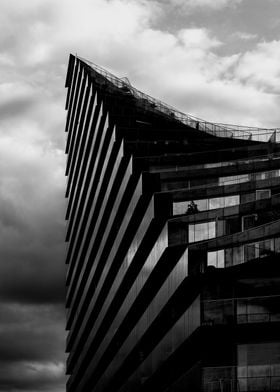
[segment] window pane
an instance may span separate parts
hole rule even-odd
[[[253,201],[255,201],[255,193],[248,193],[250,194],[245,194],[241,195],[241,203],[245,203]]]
[[[195,225],[191,224],[189,226],[189,242],[194,242],[195,240],[195,235],[194,237],[195,229]]]
[[[200,200],[196,200],[195,202],[197,205],[199,211],[203,211],[208,210],[208,199],[204,199]]]
[[[208,239],[208,225],[207,223],[203,223],[201,224],[196,224],[195,227],[195,241],[199,241],[203,240]]]
[[[242,229],[243,231],[254,227],[257,219],[257,215],[255,214],[250,214],[252,215],[247,215],[242,217]]]
[[[207,255],[207,266],[215,266],[216,268],[217,262],[217,252],[215,251],[211,252],[208,252]]]
[[[208,237],[209,239],[217,237],[216,236],[216,222],[214,221],[210,222],[208,222]]]
[[[256,190],[256,200],[267,199],[265,198],[270,198],[271,194],[271,193],[270,189],[264,189],[262,190]]]
[[[212,238],[215,238],[216,234],[216,223],[217,222],[213,221],[211,222],[207,222],[196,224],[190,224],[189,227],[189,242],[195,242],[205,240]]]
[[[220,198],[213,198],[209,199],[209,209],[224,208],[224,203],[225,201],[223,197],[218,197]]]
[[[223,249],[221,250],[210,252],[208,252],[207,257],[207,266],[214,266],[218,268],[224,268],[224,251]]]
[[[224,268],[225,264],[224,259],[224,251],[223,249],[218,251],[217,252],[217,267],[220,268]]]
[[[232,206],[240,204],[240,196],[238,195],[232,195],[234,196],[229,196],[225,197],[225,207]]]

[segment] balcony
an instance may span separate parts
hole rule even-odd
[[[280,365],[274,365],[240,366],[218,367],[207,367],[203,369],[203,386],[202,391],[207,392],[265,392],[263,391],[272,392],[280,391]]]
[[[280,299],[280,295],[273,295],[271,296],[234,298],[230,299],[206,300],[202,301],[202,324],[205,325],[238,324],[263,323],[280,322],[280,311],[279,307]]]
[[[279,237],[268,239],[249,244],[243,244],[229,248],[212,251],[207,251],[207,266],[213,266],[217,268],[231,267],[232,266],[241,264],[246,263],[250,261],[255,261],[260,260],[273,255],[280,253],[280,248]],[[264,227],[267,225],[262,225],[260,227]]]

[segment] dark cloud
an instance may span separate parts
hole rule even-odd
[[[65,339],[63,331],[64,319],[62,305],[30,305],[8,302],[0,305],[0,322],[1,326],[0,333],[0,390],[5,392],[18,390],[27,391],[37,390],[38,391],[51,391],[58,390],[62,391],[65,383],[64,368],[64,341]]]
[[[64,336],[61,327],[65,322],[63,312],[62,305],[30,305],[8,302],[10,303],[2,303],[0,308],[1,314],[0,320],[1,324],[0,337],[0,352],[2,361],[18,361],[35,362],[42,361],[55,363],[64,359],[63,350],[64,352]]]
[[[0,299],[32,303],[49,302],[62,302],[64,298],[64,258],[65,254],[64,235],[65,228],[64,217],[64,185],[62,169],[54,167],[60,163],[56,155],[46,148],[42,140],[43,149],[36,146],[37,141],[31,145],[27,143],[13,144],[16,138],[10,140],[2,140],[3,158],[7,158],[7,164],[0,165],[0,252],[1,256],[0,271]],[[6,148],[8,147],[14,148],[14,154]]]
[[[1,268],[0,271],[2,278],[0,278],[0,283],[1,287],[0,294],[0,300],[9,301],[9,300],[16,301],[23,303],[58,303],[64,302],[65,290],[63,286],[64,278],[64,272],[63,268],[57,268],[54,264],[50,265],[47,258],[47,254],[43,256],[43,261],[47,264],[45,268],[40,262],[35,260],[27,262],[23,259],[13,263],[13,265],[7,268]],[[56,257],[55,262],[59,263],[62,261]],[[8,258],[5,259],[9,262]]]
[[[33,392],[45,391],[43,392],[60,392],[65,390],[65,377],[63,374],[63,368],[62,363],[44,363],[24,362],[20,361],[14,362],[0,362],[0,392],[16,392],[20,391]]]

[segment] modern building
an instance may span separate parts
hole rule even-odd
[[[68,179],[66,194],[68,199],[66,240],[68,244],[67,262],[67,353],[68,392],[166,392],[185,391],[195,392],[280,391],[280,185],[280,148],[277,131],[214,124],[186,115],[132,87],[126,78],[120,79],[88,61],[70,55],[66,82],[67,92],[66,151],[68,155],[66,172]]]

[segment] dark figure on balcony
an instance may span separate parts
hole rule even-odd
[[[186,212],[187,214],[191,214],[198,213],[199,211],[196,203],[193,202],[195,201],[191,201],[189,205],[188,203],[188,208]]]

